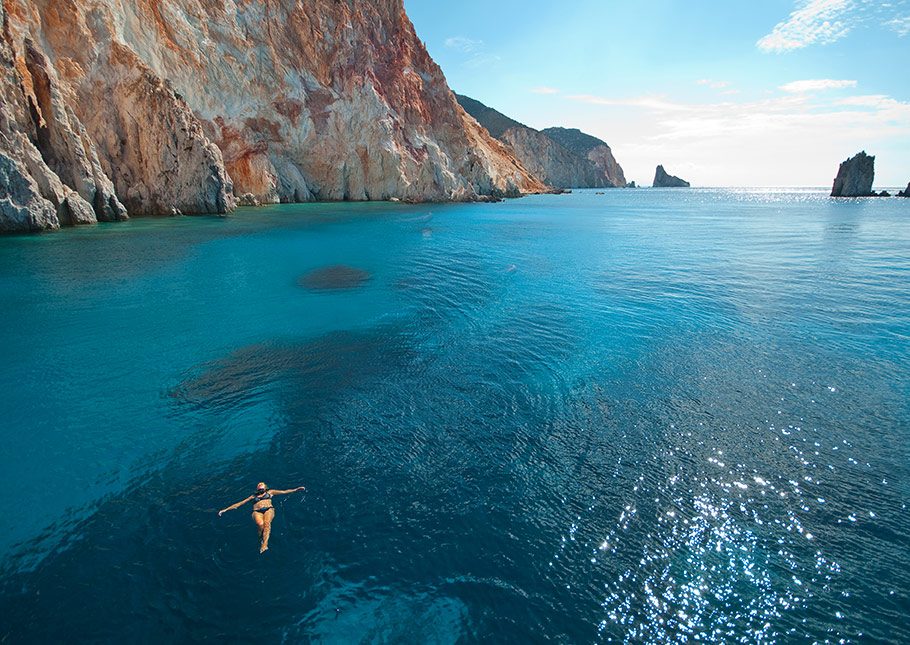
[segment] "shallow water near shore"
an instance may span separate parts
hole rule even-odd
[[[910,199],[833,200],[813,190],[618,190],[532,197],[495,204],[311,204],[240,210],[229,218],[144,219],[29,237],[0,237],[0,419],[0,485],[9,499],[0,523],[0,642],[231,640],[240,642],[673,641],[910,641]],[[279,488],[306,484],[307,493],[279,498],[270,551],[260,557],[248,507],[218,518],[216,510],[246,496],[259,479]]]

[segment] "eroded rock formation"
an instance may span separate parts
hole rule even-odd
[[[907,187],[905,190],[898,192],[897,196],[900,197],[910,198],[910,183],[909,181]]]
[[[549,185],[558,188],[598,188],[612,186],[625,186],[626,182],[622,169],[613,157],[609,146],[603,141],[574,129],[552,128],[539,131],[529,127],[468,96],[456,95],[459,102],[468,113],[494,137],[507,144],[520,162],[533,174]]]
[[[667,188],[690,187],[690,183],[678,177],[670,175],[667,173],[662,165],[657,165],[655,176],[652,186],[656,188]]]
[[[873,195],[872,188],[874,177],[874,156],[869,156],[863,151],[846,160],[840,164],[837,175],[834,181],[831,196],[836,197],[846,197],[869,196]]]
[[[0,56],[0,229],[40,229],[85,222],[122,219],[129,214],[224,213],[234,207],[238,195],[245,204],[328,199],[470,200],[483,196],[514,196],[547,188],[458,106],[440,70],[417,37],[400,0],[314,0],[310,2],[226,2],[206,0],[3,0]]]
[[[115,195],[112,185],[100,168],[94,146],[87,136],[81,122],[67,106],[54,73],[31,40],[23,39],[21,51],[14,49],[10,26],[10,17],[4,5],[0,2],[0,22],[2,26],[0,37],[0,231],[33,231],[57,228],[66,225],[125,218],[126,211]]]

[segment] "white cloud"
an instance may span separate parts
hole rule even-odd
[[[481,53],[472,57],[463,63],[467,67],[473,69],[478,69],[487,68],[496,65],[503,60],[500,56],[492,54],[485,54]]]
[[[624,98],[616,99],[585,94],[571,95],[566,98],[573,101],[595,105],[605,106],[632,107],[642,108],[657,111],[671,112],[681,110],[685,110],[686,106],[668,101],[662,98],[646,96],[629,98]]]
[[[725,81],[717,81],[709,79],[700,79],[696,81],[697,86],[698,85],[710,87],[712,89],[723,89],[728,87],[729,83]]]
[[[837,105],[846,106],[872,108],[882,110],[902,110],[907,104],[898,101],[886,95],[863,95],[859,96],[854,96],[841,99],[836,102]]]
[[[543,86],[537,86],[539,87],[532,88],[531,92],[536,94],[547,95],[552,95],[559,94],[560,90],[551,87]]]
[[[765,52],[782,53],[806,47],[815,44],[830,44],[844,37],[856,26],[870,24],[883,26],[903,37],[910,34],[910,15],[908,15],[907,0],[893,0],[889,2],[881,2],[877,0],[798,0],[798,8],[791,13],[787,19],[777,24],[771,31],[757,42],[757,46]]]
[[[803,93],[835,89],[853,88],[857,86],[857,80],[816,79],[794,81],[781,86],[779,89],[789,93]]]
[[[800,91],[761,100],[743,101],[728,100],[708,103],[689,103],[648,96],[615,99],[590,95],[573,95],[565,97],[572,101],[595,106],[620,109],[629,108],[652,124],[653,128],[645,137],[651,141],[670,139],[702,139],[715,136],[721,137],[740,132],[748,132],[758,137],[771,130],[788,131],[805,126],[820,136],[822,131],[817,124],[839,125],[869,131],[887,132],[895,136],[910,137],[910,102],[903,102],[886,95],[860,95],[828,100]],[[856,86],[854,81],[804,81],[819,88]]]
[[[762,51],[779,53],[802,48],[814,44],[829,44],[845,36],[850,30],[850,26],[842,19],[858,6],[854,0],[810,0],[800,8],[792,12],[786,20],[779,23],[766,35],[756,43]]]
[[[451,50],[462,53],[465,57],[461,64],[472,69],[477,69],[496,66],[502,61],[501,57],[495,54],[488,52],[486,45],[483,40],[477,40],[458,35],[447,38],[444,42],[445,47]]]
[[[476,52],[483,49],[484,43],[480,40],[474,40],[464,36],[454,36],[446,39],[444,42],[446,48],[468,53]]]
[[[839,161],[864,148],[878,156],[881,185],[907,184],[901,174],[910,162],[910,103],[884,95],[833,96],[823,94],[789,93],[756,100],[727,99],[702,103],[692,103],[648,96],[613,99],[584,95],[565,98],[580,103],[571,124],[608,141],[629,178],[648,183],[658,162],[678,170],[678,174],[699,185],[829,185]],[[685,171],[687,163],[694,164],[692,171]]]
[[[910,34],[910,16],[901,16],[886,22],[885,25],[887,26],[897,33],[900,37],[904,37]]]

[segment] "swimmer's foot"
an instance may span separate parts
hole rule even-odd
[[[259,553],[261,554],[268,550],[268,546],[266,545],[261,545]]]

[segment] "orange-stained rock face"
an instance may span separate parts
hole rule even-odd
[[[235,195],[260,202],[320,199],[399,199],[420,200],[473,199],[483,195],[514,195],[546,189],[497,142],[464,113],[406,17],[401,0],[308,0],[304,2],[266,2],[210,0],[3,0],[6,41],[13,62],[6,71],[10,86],[33,96],[32,80],[23,63],[28,39],[37,56],[46,59],[60,110],[67,115],[58,128],[58,146],[83,138],[103,177],[131,213],[224,212],[232,208]],[[19,114],[24,136],[37,141],[35,119],[47,118],[40,107],[35,114]],[[56,147],[40,147],[51,168],[59,161]],[[62,178],[64,184],[81,195],[87,191]]]

